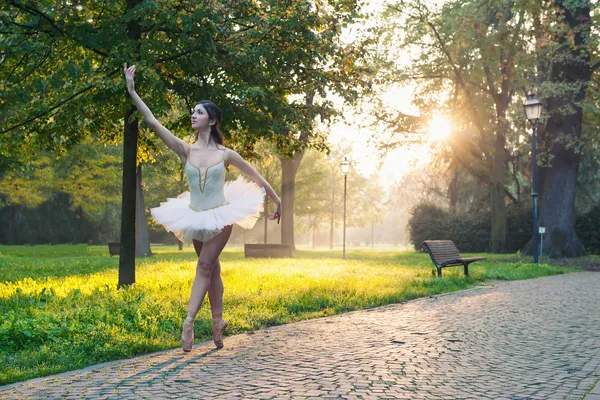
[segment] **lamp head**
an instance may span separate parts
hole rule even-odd
[[[540,117],[542,109],[542,103],[536,99],[534,94],[530,92],[523,106],[526,114],[527,119],[532,123],[537,122]]]
[[[345,175],[349,173],[350,167],[350,160],[345,156],[343,160],[342,160],[340,164],[341,164],[342,173]]]

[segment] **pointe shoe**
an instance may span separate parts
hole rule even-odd
[[[213,321],[213,340],[217,348],[223,348],[224,346],[223,342],[222,337],[224,331],[228,325],[227,321],[223,319],[222,318],[219,322],[215,323]]]
[[[191,352],[194,342],[194,321],[186,319],[183,324],[182,331],[182,348],[184,352]]]

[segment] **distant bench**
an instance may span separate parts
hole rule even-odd
[[[120,242],[108,242],[109,253],[110,255],[111,256],[120,254]]]
[[[244,247],[245,258],[255,257],[258,258],[293,258],[293,252],[291,246],[288,244],[245,244]]]
[[[484,260],[486,259],[482,257],[462,258],[457,248],[452,240],[427,240],[423,242],[424,248],[429,254],[437,270],[437,276],[442,277],[442,268],[446,267],[464,265],[464,274],[468,277],[468,265],[473,262]]]
[[[110,256],[116,255],[120,255],[120,242],[108,242],[108,244],[109,252]],[[150,243],[151,248],[152,247],[157,246],[163,246],[166,244],[162,243]],[[155,255],[155,253],[150,253],[150,255]]]

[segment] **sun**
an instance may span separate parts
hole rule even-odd
[[[442,141],[448,137],[450,133],[452,128],[451,124],[446,117],[442,116],[435,116],[430,122],[428,126],[428,137],[429,141],[433,142]]]

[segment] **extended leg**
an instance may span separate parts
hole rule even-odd
[[[208,295],[210,302],[211,312],[213,321],[222,319],[223,307],[223,299],[224,287],[221,275],[221,268],[219,259],[217,259],[214,264],[214,266],[208,291]]]
[[[216,260],[211,277],[208,290],[208,295],[210,303],[213,322],[222,319],[223,305],[223,299],[224,287],[220,272],[221,268],[219,259]],[[194,248],[199,258],[201,252],[203,243],[199,241],[193,239]]]
[[[182,333],[182,345],[184,351],[191,351],[194,342],[193,323],[194,319],[200,308],[203,300],[209,288],[214,267],[219,255],[230,237],[232,226],[226,226],[221,233],[205,243],[202,244],[196,268],[196,273],[188,306],[188,314],[183,324]],[[218,330],[222,333],[227,324],[221,320],[225,326],[219,325]],[[213,336],[214,334],[214,320],[213,322]],[[195,242],[195,249],[198,249]]]
[[[196,268],[196,274],[188,307],[188,312],[187,319],[194,319],[201,306],[203,300],[209,288],[211,281],[211,277],[216,263],[221,252],[225,246],[231,234],[232,226],[228,226],[223,229],[221,233],[203,244]]]

